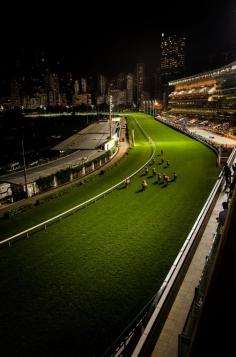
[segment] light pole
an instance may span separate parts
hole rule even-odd
[[[109,120],[110,136],[110,140],[112,137],[112,97],[110,94],[109,99]]]
[[[27,199],[29,197],[28,192],[27,180],[26,167],[25,158],[24,143],[22,138],[22,147],[23,163],[24,170],[25,186]]]
[[[156,100],[154,100],[154,118],[156,116],[156,112],[157,104],[158,104]]]

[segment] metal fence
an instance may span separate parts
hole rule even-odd
[[[185,357],[189,356],[190,348],[195,331],[199,320],[200,314],[205,298],[207,291],[208,285],[212,276],[217,256],[218,249],[221,242],[222,232],[223,234],[222,225],[218,224],[215,234],[214,234],[212,243],[209,254],[206,258],[205,265],[202,272],[198,285],[195,289],[195,293],[184,327],[182,332],[179,336],[178,343],[178,357]],[[231,165],[235,159],[235,153],[236,149],[235,148],[227,162]],[[232,199],[230,193],[228,197],[228,202]]]
[[[214,146],[214,143],[203,138],[199,135],[195,134],[178,124],[179,125],[177,125],[166,118],[165,119],[159,116],[157,119],[159,121],[175,129],[175,130],[183,132],[186,135],[197,140],[204,144],[210,148],[217,154],[217,159],[219,165],[219,145],[215,144]]]
[[[183,331],[178,338],[178,357],[187,357],[189,352],[189,348],[191,343],[193,334],[195,330],[196,325],[199,318],[200,313],[210,276],[211,276],[215,260],[215,255],[221,236],[221,232],[217,231],[213,238],[213,242],[211,247],[209,256],[206,256],[206,259],[204,268],[198,285],[195,289],[194,297],[189,311]]]
[[[165,307],[167,299],[178,283],[178,279],[180,275],[180,272],[186,260],[205,221],[211,208],[215,201],[221,189],[224,179],[222,170],[219,177],[201,211],[181,249],[169,271],[161,287],[151,300],[147,304],[143,309],[117,339],[107,350],[102,357],[115,356],[113,357],[130,356],[135,357],[139,355],[147,342],[150,333],[154,325],[157,326],[161,319],[160,315]],[[229,167],[231,166],[236,156],[236,149],[233,150],[228,160]]]

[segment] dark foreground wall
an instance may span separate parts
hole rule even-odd
[[[226,224],[218,257],[215,268],[201,316],[193,345],[189,357],[209,356],[236,356],[236,336],[235,332],[236,310],[236,191],[235,189],[232,201],[228,219]]]

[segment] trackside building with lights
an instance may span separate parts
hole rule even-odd
[[[236,60],[228,65],[220,68],[203,73],[168,82],[169,86],[173,88],[168,97],[168,107],[171,113],[192,116],[197,118],[220,119],[221,117],[227,120],[234,119],[236,118]]]

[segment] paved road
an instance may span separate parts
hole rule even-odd
[[[93,159],[101,155],[102,150],[86,150],[84,151],[78,150],[71,154],[61,158],[54,160],[42,165],[36,166],[32,168],[27,168],[27,182],[30,183],[36,181],[40,177],[47,176],[57,172],[62,169],[68,168],[69,166],[73,166],[78,165],[85,161]],[[13,173],[9,174],[0,176],[0,181],[13,183],[20,184],[24,184],[25,182],[24,175],[24,171],[23,170]]]

